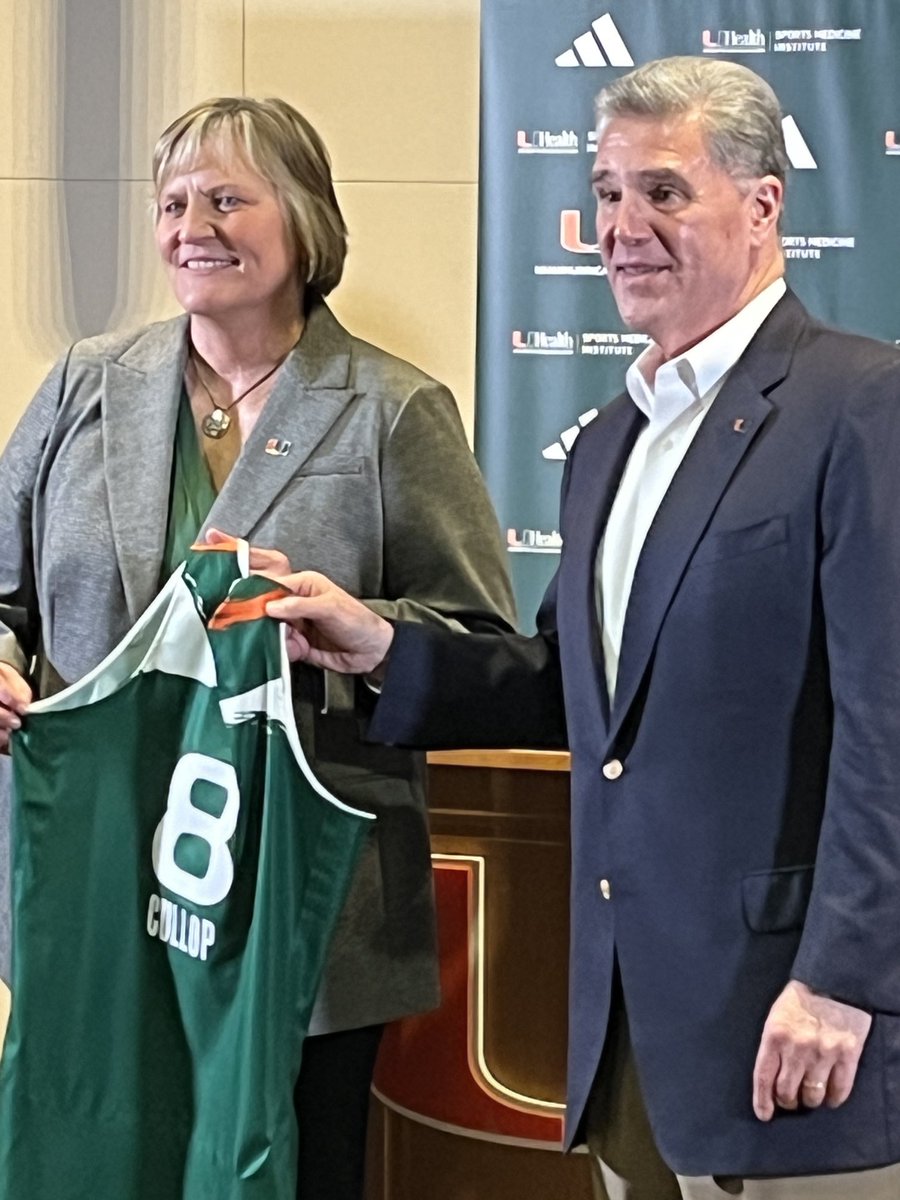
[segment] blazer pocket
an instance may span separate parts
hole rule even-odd
[[[749,928],[757,933],[769,933],[802,929],[812,889],[814,867],[810,865],[756,872],[743,876],[742,885],[744,918]]]
[[[746,527],[710,533],[699,543],[690,563],[691,567],[705,564],[762,550],[786,542],[788,538],[788,519],[786,515],[778,515]]]
[[[313,458],[305,462],[295,474],[299,478],[310,476],[331,475],[357,475],[362,473],[364,462],[364,458],[357,456],[336,454]]]

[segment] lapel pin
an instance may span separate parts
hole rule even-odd
[[[736,418],[733,424],[733,431],[737,433],[742,433],[746,432],[745,427],[745,418]]]
[[[292,442],[286,440],[277,438],[270,438],[265,445],[265,453],[274,456],[282,457],[288,454],[291,448]]]

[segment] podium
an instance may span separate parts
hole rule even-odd
[[[369,1136],[368,1200],[591,1200],[590,1166],[585,1154],[562,1155],[565,1080],[569,867],[568,754],[525,751],[429,753],[429,802],[441,962],[442,1005],[437,1011],[397,1022],[387,1028],[376,1068]]]

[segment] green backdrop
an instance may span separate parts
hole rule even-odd
[[[581,425],[622,389],[625,371],[646,340],[623,330],[596,251],[589,176],[594,152],[592,96],[613,78],[644,61],[671,54],[726,55],[769,79],[782,102],[791,167],[783,232],[789,282],[816,316],[882,339],[900,339],[900,236],[900,0],[646,0],[482,0],[482,77],[476,450],[506,534],[523,627],[533,627],[533,614],[558,560],[558,490],[565,456]]]

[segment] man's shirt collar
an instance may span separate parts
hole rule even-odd
[[[783,276],[770,284],[730,319],[684,353],[659,365],[653,375],[653,366],[660,356],[659,347],[652,343],[629,368],[626,374],[626,387],[634,403],[653,425],[666,426],[697,402],[712,403],[725,377],[738,361],[766,318],[787,290]],[[647,382],[644,370],[652,377],[652,384]]]

